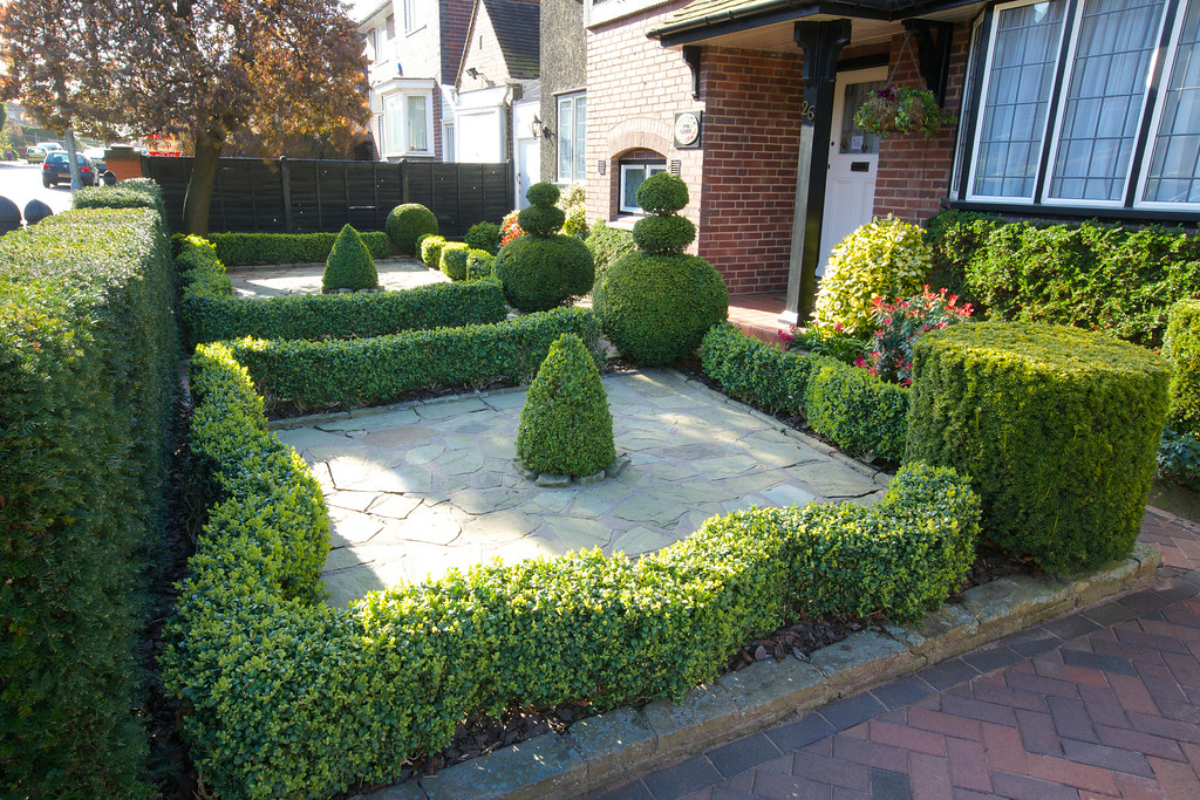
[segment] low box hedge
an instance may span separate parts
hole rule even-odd
[[[934,251],[934,282],[986,309],[989,319],[1064,324],[1103,331],[1144,346],[1158,347],[1162,342],[1170,306],[1180,298],[1200,295],[1200,238],[1194,230],[1149,226],[1136,229],[1093,222],[1053,224],[1042,221],[1007,222],[998,217],[948,210],[926,221],[927,238]]]
[[[1200,300],[1186,299],[1178,302],[1171,308],[1162,354],[1172,362],[1173,370],[1170,386],[1169,420],[1177,431],[1194,435],[1200,432]]]
[[[209,233],[208,238],[215,246],[219,260],[228,266],[298,263],[326,262],[338,233],[283,234],[275,233]],[[392,254],[392,244],[386,232],[359,232],[373,259],[389,258]]]
[[[724,324],[712,328],[701,343],[701,358],[704,371],[732,397],[750,402],[768,411],[804,416],[811,428],[853,455],[869,454],[897,462],[904,454],[909,390],[827,356],[786,352],[743,334],[732,325]]]
[[[192,447],[210,476],[215,499],[169,631],[163,671],[167,687],[183,699],[183,727],[197,768],[219,795],[251,798],[326,797],[356,783],[394,780],[406,759],[445,748],[462,718],[498,711],[510,703],[543,705],[589,700],[599,709],[660,697],[676,697],[720,672],[731,650],[797,614],[888,615],[897,620],[914,621],[956,589],[973,556],[980,501],[953,472],[912,464],[896,476],[885,499],[872,509],[850,504],[745,511],[708,520],[694,536],[636,562],[594,551],[452,572],[443,578],[372,593],[343,611],[323,606],[317,571],[328,539],[320,489],[300,459],[265,430],[261,399],[228,344],[212,344],[197,349]]]
[[[925,461],[969,473],[982,500],[984,534],[1013,553],[1032,556],[1044,569],[1059,572],[1093,566],[1127,555],[1138,535],[1150,486],[1167,406],[1168,365],[1156,354],[1134,345],[1070,327],[1017,323],[982,322],[930,331],[916,341],[906,461]]]
[[[352,408],[387,403],[410,391],[438,387],[480,388],[493,385],[527,383],[545,357],[552,342],[565,333],[576,333],[594,354],[598,352],[599,326],[590,310],[573,307],[526,315],[505,323],[412,331],[366,339],[335,341],[294,341],[243,339],[230,343],[235,359],[246,366],[271,409],[286,405],[302,409],[335,406]]]
[[[144,797],[151,791],[142,781],[148,753],[141,668],[135,651],[146,620],[147,581],[162,535],[171,422],[177,385],[179,348],[173,312],[174,279],[169,246],[155,201],[143,191],[104,189],[89,193],[81,206],[0,238],[0,577],[0,650],[0,795],[7,797]],[[104,198],[124,208],[102,208]]]
[[[404,291],[319,295],[295,295],[265,298],[234,298],[232,286],[211,242],[193,236],[178,238],[179,253],[176,259],[184,284],[181,311],[192,344],[246,337],[280,340],[373,337],[409,330],[493,323],[504,320],[507,312],[501,287],[493,281],[453,284],[433,284]]]

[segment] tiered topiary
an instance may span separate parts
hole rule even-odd
[[[446,245],[446,239],[438,235],[428,235],[422,237],[420,248],[420,259],[429,267],[435,269],[440,269],[441,250]]]
[[[984,536],[1017,554],[1030,556],[1045,569],[1058,572],[1093,566],[1128,554],[1138,535],[1155,466],[1160,431],[1166,414],[1169,367],[1162,358],[1143,348],[1076,328],[1025,323],[981,322],[928,332],[916,341],[905,462],[923,461],[968,475],[982,499]]]
[[[353,290],[374,289],[378,287],[378,276],[374,262],[366,246],[355,229],[347,223],[338,235],[327,259],[322,278],[323,290],[328,293],[344,289]]]
[[[592,257],[583,241],[576,237],[555,234],[564,223],[564,212],[554,206],[560,192],[553,184],[541,183],[531,186],[525,195],[532,205],[522,210],[518,216],[519,226],[527,234],[511,241],[501,249],[494,266],[494,273],[503,284],[507,301],[521,312],[543,311],[558,306],[591,290],[594,277],[594,267]]]
[[[467,264],[470,248],[466,243],[448,242],[442,247],[440,257],[440,270],[453,281],[467,280]]]
[[[498,253],[500,248],[501,234],[500,225],[485,221],[473,225],[464,236],[464,240],[471,248],[482,250],[494,256]]]
[[[385,227],[388,235],[399,253],[410,256],[417,256],[421,253],[417,248],[417,238],[424,234],[436,234],[440,231],[436,216],[425,206],[418,204],[406,204],[395,207],[389,214]]]
[[[553,343],[528,391],[526,403],[522,411],[517,440],[517,454],[522,465],[531,471],[576,477],[592,476],[610,466],[616,457],[613,435],[613,420],[596,364],[583,342],[577,335],[568,333],[561,336]]]
[[[594,293],[594,308],[606,336],[622,355],[644,365],[665,365],[694,352],[708,329],[728,317],[728,291],[722,278],[707,261],[682,252],[695,237],[695,227],[689,220],[675,213],[688,203],[687,185],[677,176],[661,172],[643,181],[637,192],[638,205],[651,214],[634,224],[633,239],[639,250],[624,255],[609,268]]]

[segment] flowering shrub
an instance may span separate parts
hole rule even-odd
[[[525,235],[517,220],[519,211],[515,210],[504,216],[501,227],[501,240],[500,244],[502,248],[510,242]]]
[[[849,365],[855,365],[871,350],[870,342],[835,331],[826,332],[815,328],[798,329],[793,325],[786,331],[782,329],[778,331],[778,336],[784,343],[787,350],[795,350],[810,354],[829,356]]]
[[[588,227],[586,223],[585,191],[581,183],[573,183],[563,190],[556,205],[561,210],[565,213],[565,220],[560,233],[583,239],[588,236]]]
[[[875,331],[873,348],[869,355],[860,357],[855,363],[884,380],[908,386],[912,380],[913,342],[923,333],[969,319],[973,310],[970,303],[957,307],[957,295],[948,295],[945,287],[938,293],[931,292],[926,284],[923,293],[892,302],[876,297],[874,301],[874,319],[879,328]]]

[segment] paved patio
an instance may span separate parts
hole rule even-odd
[[[608,374],[603,380],[613,414],[616,446],[629,462],[620,474],[596,484],[543,489],[521,475],[515,467],[515,439],[526,390],[516,389],[313,419],[287,420],[278,438],[300,451],[321,483],[331,515],[333,547],[323,572],[335,606],[344,606],[368,592],[403,581],[418,581],[500,557],[507,562],[589,548],[637,555],[657,550],[694,532],[707,517],[749,507],[844,501],[868,503],[882,495],[886,477],[671,370]]]
[[[229,267],[227,271],[236,297],[268,297],[295,294],[317,294],[321,292],[321,280],[324,264],[292,264],[287,265]],[[419,260],[408,258],[376,259],[376,267],[381,287],[389,291],[413,288],[431,283],[448,282],[449,278],[438,271],[429,269]]]

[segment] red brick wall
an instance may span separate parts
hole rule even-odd
[[[940,210],[939,200],[949,194],[958,126],[952,126],[927,139],[919,134],[908,136],[894,136],[881,143],[874,212],[878,216],[892,214],[907,221],[919,224]],[[960,110],[970,34],[970,23],[960,23],[954,27],[950,75],[944,110],[957,115]],[[906,51],[900,62],[893,82],[899,86],[925,87],[911,57]],[[895,64],[899,57],[904,37],[902,33],[892,39],[890,63]]]
[[[441,0],[440,9],[441,59],[441,68],[440,83],[454,85],[464,50],[474,4],[474,0]]]
[[[698,254],[719,268],[732,294],[785,290],[789,267],[795,200],[802,92],[800,53],[772,54],[742,50],[706,48],[702,55],[702,97],[705,101],[704,132],[703,193]]]

